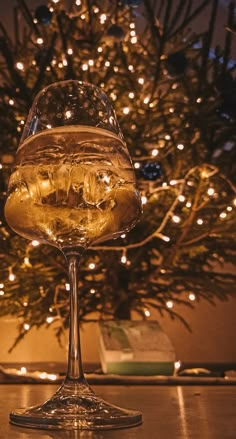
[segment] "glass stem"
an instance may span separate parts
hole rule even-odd
[[[80,259],[80,254],[74,253],[72,254],[67,254],[66,258],[68,262],[69,271],[70,291],[70,317],[69,340],[68,365],[67,370],[66,381],[73,381],[86,382],[83,371],[81,354],[80,335],[79,312],[78,284],[78,267]]]

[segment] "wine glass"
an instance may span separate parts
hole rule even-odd
[[[27,408],[19,408],[10,413],[10,422],[20,426],[48,429],[109,429],[136,426],[142,422],[142,416],[140,412],[111,405],[97,396],[88,384],[83,373],[80,345],[79,326],[79,307],[77,269],[82,254],[90,246],[99,242],[118,237],[132,228],[139,218],[141,211],[140,197],[136,186],[134,173],[129,154],[112,107],[105,93],[96,86],[76,80],[69,80],[52,84],[45,88],[36,96],[27,119],[16,157],[16,163],[10,178],[7,198],[5,206],[5,217],[10,227],[22,236],[55,246],[63,253],[68,263],[70,286],[70,318],[68,363],[66,376],[62,385],[50,399],[39,405]]]

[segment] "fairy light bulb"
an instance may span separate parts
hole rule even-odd
[[[236,206],[236,197],[233,201],[234,206]]]
[[[145,103],[143,104],[148,104],[150,100],[150,97],[145,97],[143,101]]]
[[[116,94],[112,92],[110,95],[111,98],[114,102],[117,98],[117,95]]]
[[[4,168],[3,167],[3,166],[0,162],[0,169]]]
[[[132,29],[135,29],[135,23],[133,22],[131,22],[129,26],[131,30]]]
[[[134,66],[133,65],[129,65],[128,68],[128,70],[132,72],[133,70],[134,72]]]
[[[121,257],[121,261],[124,265],[125,264],[127,263],[127,259],[126,252],[124,251]]]
[[[150,317],[151,316],[151,312],[147,309],[146,310],[145,308],[144,313],[146,317]]]
[[[172,186],[177,184],[177,180],[171,179],[173,180],[170,180],[169,184],[172,185]]]
[[[83,71],[87,71],[88,70],[88,66],[85,62],[84,65],[83,63],[81,67]]]
[[[169,300],[166,302],[166,307],[170,309],[173,308],[173,301]]]
[[[202,225],[204,221],[202,220],[204,219],[201,218],[197,219],[197,223],[198,225]]]
[[[215,191],[213,188],[209,188],[207,191],[207,194],[210,196],[214,195]]]
[[[106,61],[105,64],[106,67],[109,67],[110,65],[110,61]]]
[[[180,195],[179,194],[178,199],[180,202],[184,202],[185,200],[186,199],[184,195]]]
[[[9,281],[13,282],[14,281],[16,277],[14,273],[13,273],[11,269],[9,271],[9,278],[8,276]]]
[[[147,198],[144,194],[142,197],[141,195],[141,201],[144,206],[147,202]]]
[[[66,291],[70,291],[70,284],[68,283],[66,283],[65,286]]]
[[[191,202],[187,202],[186,205],[187,208],[189,208],[193,205],[192,204]]]
[[[44,41],[43,42],[43,38],[39,37],[38,37],[36,41],[36,42],[38,45],[42,45]]]
[[[1,288],[0,291],[0,296],[3,296],[5,293]]]
[[[219,216],[221,219],[225,219],[227,215],[227,213],[225,212],[221,212]]]
[[[91,270],[95,269],[95,263],[89,263],[89,269]]]
[[[134,164],[134,168],[137,169],[138,169],[142,166],[141,165],[139,162],[135,162]]]
[[[26,332],[27,331],[30,329],[30,324],[26,323],[25,322],[23,326]]]
[[[179,216],[175,215],[173,215],[172,220],[174,223],[180,223],[180,219],[181,220]]]
[[[132,36],[130,40],[132,44],[136,44],[137,42],[137,38],[138,37],[134,36],[133,37]]]
[[[100,23],[103,24],[104,24],[107,18],[107,15],[104,13],[100,15]]]
[[[95,14],[99,13],[99,8],[96,6],[95,5],[93,10]]]
[[[102,47],[100,45],[97,49],[97,52],[100,53],[103,51]]]
[[[127,115],[127,113],[128,115],[130,111],[129,107],[125,107],[124,109],[123,107],[123,113]]]
[[[188,295],[190,301],[195,301],[196,299],[196,297],[194,293],[190,293],[189,296]]]
[[[89,59],[88,61],[88,65],[91,66],[95,65],[94,64],[94,60],[93,59]]]
[[[184,149],[184,145],[182,144],[178,144],[177,147],[178,150],[183,150]]]
[[[21,62],[17,62],[16,64],[16,68],[19,70],[24,70],[24,64]]]
[[[81,0],[76,0],[75,2],[76,6],[81,6]]]
[[[90,294],[95,294],[96,292],[97,291],[93,288],[90,289]]]
[[[139,77],[141,78],[138,78],[138,83],[142,85],[145,83],[143,82],[145,82],[143,77]]]
[[[49,324],[53,322],[54,318],[55,317],[49,316],[46,318],[46,322]]]
[[[135,95],[134,92],[129,92],[128,96],[129,96],[130,99],[134,99]]]
[[[10,106],[13,106],[15,103],[16,102],[12,99],[8,99],[10,100],[8,102]]]
[[[124,232],[121,236],[122,239],[126,238],[126,234]]]
[[[170,140],[171,138],[172,137],[168,134],[167,134],[164,136],[165,140]]]
[[[3,289],[4,287],[4,283],[0,283],[0,289]]]
[[[72,55],[73,53],[73,49],[72,48],[68,48],[67,53],[68,55]]]
[[[165,235],[163,235],[162,238],[162,240],[166,242],[170,242],[170,237]]]
[[[232,206],[227,206],[226,210],[230,212],[231,210],[232,212]]]

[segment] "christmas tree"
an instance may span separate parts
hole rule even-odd
[[[234,3],[229,3],[224,46],[212,47],[218,4],[216,0],[199,1],[197,8],[191,1],[112,0],[77,0],[69,2],[57,0],[38,6],[33,12],[24,0],[18,0],[18,5],[14,10],[14,34],[11,39],[2,22],[0,26],[0,78],[0,122],[1,128],[0,151],[0,208],[1,212],[0,233],[0,315],[12,314],[21,318],[17,343],[31,327],[54,324],[58,338],[68,325],[69,304],[67,270],[63,256],[56,249],[34,241],[30,242],[13,233],[6,224],[3,213],[10,170],[14,164],[15,153],[32,100],[38,91],[50,83],[66,79],[77,79],[95,84],[106,92],[113,104],[133,161],[143,205],[143,214],[139,223],[127,236],[90,248],[83,258],[80,269],[80,313],[82,321],[91,320],[96,312],[97,318],[152,318],[152,308],[185,321],[178,311],[178,304],[193,306],[200,298],[208,301],[225,300],[234,293],[235,274],[224,273],[221,269],[227,263],[235,264],[235,196],[236,82],[234,76],[236,63],[232,60],[231,47],[235,32],[234,15]],[[199,34],[190,30],[196,19],[207,12],[209,17],[204,31]]]

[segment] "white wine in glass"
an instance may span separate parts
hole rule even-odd
[[[141,214],[141,204],[131,160],[114,112],[106,95],[98,87],[78,81],[70,80],[56,83],[45,88],[36,96],[29,114],[17,153],[15,166],[10,178],[5,209],[5,217],[10,227],[22,236],[55,246],[63,253],[68,263],[70,286],[70,322],[68,364],[66,376],[62,385],[50,399],[37,406],[17,409],[10,413],[10,422],[20,426],[47,429],[92,429],[109,429],[129,427],[142,423],[142,416],[140,412],[111,405],[97,396],[88,384],[84,376],[82,365],[79,330],[79,303],[77,271],[81,256],[86,249],[94,244],[115,238],[128,231],[135,225]]]

